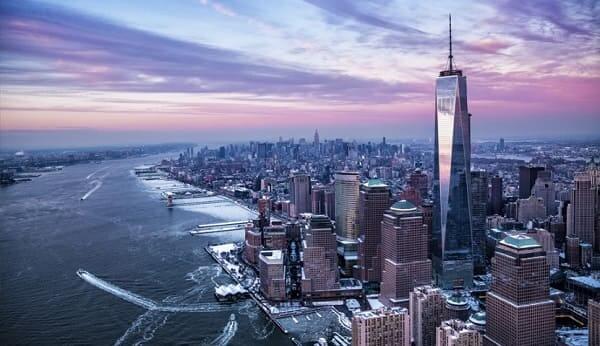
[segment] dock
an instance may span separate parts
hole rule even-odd
[[[217,223],[198,225],[196,229],[189,231],[190,235],[198,235],[212,233],[226,232],[240,230],[244,229],[248,221],[244,220],[245,221],[235,221],[229,222]]]

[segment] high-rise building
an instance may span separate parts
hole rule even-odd
[[[381,279],[381,224],[384,213],[390,206],[390,187],[377,179],[372,179],[360,186],[359,209],[359,226],[360,232],[359,243],[358,266],[359,270],[358,275],[359,279],[366,282],[379,282]]]
[[[487,205],[489,192],[488,183],[488,174],[484,171],[473,171],[471,174],[471,195],[472,199],[471,203],[472,213],[472,227],[473,249],[474,271],[477,274],[485,274],[486,270],[486,254],[485,250],[486,246],[486,225]]]
[[[413,189],[419,192],[421,200],[427,198],[428,192],[428,176],[419,169],[417,169],[409,176],[408,183]]]
[[[335,200],[336,230],[340,260],[340,266],[343,274],[347,276],[351,276],[355,265],[357,264],[358,250],[358,238],[359,234],[358,219],[359,190],[360,184],[360,176],[358,172],[341,171],[335,173]]]
[[[420,286],[415,288],[410,293],[410,299],[409,310],[411,317],[413,339],[415,346],[431,346],[436,344],[436,329],[445,318],[446,320],[445,298],[442,292],[439,288],[434,288],[430,286]]]
[[[575,181],[571,199],[572,217],[572,226],[573,234],[580,239],[581,242],[590,244],[594,244],[595,208],[594,201],[594,197],[592,189],[592,180],[590,175],[586,172],[584,173],[579,173],[575,175]]]
[[[352,346],[388,345],[407,346],[411,345],[410,321],[410,317],[406,308],[382,308],[377,310],[372,310],[355,313],[352,319]]]
[[[578,237],[572,236],[566,236],[565,254],[565,258],[567,263],[573,268],[579,268],[581,262],[580,249],[580,245],[579,247],[580,241]]]
[[[310,215],[307,220],[304,231],[303,248],[302,289],[302,294],[306,297],[319,296],[331,290],[339,289],[339,277],[337,256],[336,249],[336,238],[331,221],[327,216],[321,215]]]
[[[318,129],[315,129],[313,145],[316,147],[318,147],[320,143]]]
[[[319,184],[312,188],[311,199],[311,209],[313,214],[326,215],[325,200],[325,190],[326,190],[324,186]]]
[[[260,252],[259,258],[260,288],[262,294],[270,300],[283,300],[286,298],[285,273],[285,268],[283,252],[280,250],[264,250]]]
[[[540,228],[536,228],[527,231],[527,235],[531,237],[537,241],[542,247],[546,254],[548,264],[551,269],[559,269],[559,251],[556,250],[555,245],[554,235],[545,229]]]
[[[497,175],[491,178],[491,215],[503,215],[502,211],[503,203],[503,178]]]
[[[507,236],[499,242],[492,260],[492,283],[486,299],[486,310],[487,314],[486,333],[484,341],[485,345],[554,345],[555,313],[555,304],[549,297],[549,269],[543,249],[533,238],[520,234]]]
[[[591,299],[588,302],[588,321],[589,341],[589,345],[600,345],[600,301],[596,301]]]
[[[413,205],[404,200],[395,203],[384,215],[381,228],[382,279],[380,299],[386,306],[408,306],[409,294],[414,287],[431,284],[431,262],[428,257],[427,229],[423,222],[422,213]]]
[[[467,81],[461,70],[454,69],[450,33],[450,49],[448,69],[441,72],[436,82],[435,148],[433,189],[434,211],[433,240],[435,244],[433,258],[436,283],[445,288],[451,288],[457,286],[472,286],[473,271],[470,191],[471,187],[470,180],[471,152],[470,117],[467,106]]]
[[[483,341],[482,335],[469,324],[457,319],[450,319],[452,320],[443,321],[437,329],[436,346],[481,346]]]
[[[423,213],[423,223],[427,226],[428,244],[428,256],[431,260],[434,247],[432,239],[433,221],[433,204],[431,200],[424,200],[420,208]]]
[[[542,171],[546,168],[537,166],[527,166],[519,166],[519,199],[525,199],[529,198],[531,194],[531,190],[533,187],[537,178],[538,172]]]
[[[535,220],[544,220],[546,215],[546,210],[544,200],[541,198],[533,196],[523,199],[517,199],[517,220],[525,224],[530,221]]]
[[[339,237],[356,240],[359,234],[358,227],[358,209],[359,197],[360,177],[358,172],[340,171],[335,173],[335,190],[336,232]]]
[[[335,206],[335,193],[333,189],[329,188],[327,188],[324,193],[325,205],[325,210],[324,215],[327,215],[331,220],[335,220],[336,219]]]
[[[294,173],[290,178],[289,182],[290,192],[290,196],[291,202],[293,206],[293,211],[291,212],[291,216],[296,217],[303,213],[311,212],[312,207],[311,194],[311,183],[310,176],[306,174],[302,173]]]
[[[552,180],[552,176],[551,171],[547,170],[539,172],[535,183],[532,188],[531,195],[540,198],[544,200],[546,216],[556,215],[556,193],[554,184]]]

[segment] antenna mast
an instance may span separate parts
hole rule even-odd
[[[452,72],[453,70],[453,64],[452,45],[452,39],[451,20],[451,14],[449,14],[449,57],[448,55],[449,61],[449,71]]]

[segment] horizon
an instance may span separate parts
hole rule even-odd
[[[277,4],[206,0],[165,3],[153,1],[125,3],[114,1],[98,3],[83,1],[66,4],[54,0],[7,2],[0,3],[0,146],[2,150],[153,144],[168,142],[225,143],[282,137],[310,138],[316,127],[323,137],[363,140],[371,138],[434,138],[434,83],[439,71],[443,70],[448,52],[447,13],[452,13],[454,63],[467,75],[473,138],[596,138],[600,122],[600,72],[598,6],[589,3],[505,2],[496,5],[464,1],[432,5],[426,4],[403,5],[392,1],[356,4],[348,1],[296,1]]]

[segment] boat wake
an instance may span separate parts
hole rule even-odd
[[[235,318],[235,314],[231,314],[229,321],[224,328],[221,334],[215,339],[211,343],[211,345],[215,345],[224,346],[228,344],[235,335],[238,329],[238,323]]]
[[[79,269],[76,274],[82,279],[92,285],[108,293],[112,294],[121,299],[151,311],[168,312],[172,313],[183,312],[191,313],[198,312],[205,312],[228,311],[232,309],[228,306],[210,303],[180,304],[167,303],[159,303],[151,299],[139,295],[121,288],[113,284],[99,278],[85,270]]]
[[[102,181],[98,180],[91,181],[93,182],[91,183],[96,185],[82,197],[81,198],[82,201],[85,200],[92,194],[102,186]]]

